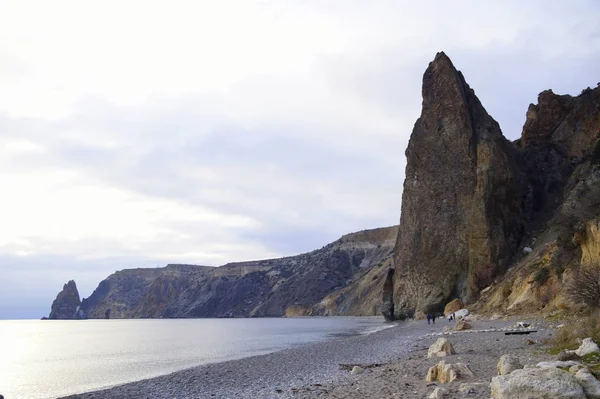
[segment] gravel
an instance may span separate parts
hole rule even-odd
[[[448,322],[442,319],[435,325],[427,325],[425,321],[402,322],[391,328],[368,335],[358,336],[305,345],[265,355],[201,366],[146,380],[130,383],[99,391],[71,396],[67,398],[97,399],[112,398],[320,398],[399,398],[426,397],[436,386],[424,383],[428,367],[436,363],[437,359],[426,359],[427,348],[437,339]],[[547,334],[547,330],[539,329],[537,334],[506,336],[500,331],[476,332],[470,330],[447,336],[457,351],[457,355],[447,357],[446,361],[467,363],[475,374],[474,378],[467,382],[489,382],[494,375],[497,362],[501,354],[516,354],[524,365],[548,359],[548,356],[533,353],[540,343],[529,345],[527,339],[539,340]],[[482,322],[475,321],[474,329],[506,328],[511,323],[504,321]],[[361,365],[365,372],[354,376],[348,372],[348,365]],[[459,384],[455,382],[444,386],[458,394]],[[468,397],[490,397],[488,391]]]

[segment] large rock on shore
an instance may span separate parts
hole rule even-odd
[[[463,363],[448,364],[442,360],[434,366],[430,367],[426,376],[426,382],[431,382],[438,381],[441,383],[447,383],[473,377],[473,373],[467,365]]]
[[[591,374],[590,370],[586,368],[581,368],[575,375],[575,377],[579,383],[583,388],[584,392],[588,399],[600,399],[600,381],[597,380],[595,376]]]
[[[598,346],[593,340],[592,338],[584,338],[580,346],[576,351],[575,349],[575,354],[581,357],[582,357],[589,354],[594,353],[600,352],[600,348]]]
[[[518,358],[514,356],[510,355],[502,355],[497,365],[497,369],[498,375],[504,375],[509,374],[515,370],[524,368],[523,366]]]
[[[463,302],[459,299],[455,299],[446,304],[444,308],[444,315],[447,317],[453,313],[459,310],[464,308],[464,306]]]
[[[58,293],[57,298],[53,301],[48,319],[59,319],[66,320],[70,319],[83,318],[83,316],[79,309],[81,302],[77,287],[75,281],[69,280],[63,287],[62,291]]]
[[[446,356],[452,355],[456,353],[453,346],[447,339],[443,338],[439,338],[435,343],[430,346],[428,351],[427,358],[445,357]]]
[[[493,377],[490,387],[491,389],[491,395],[493,399],[546,399],[550,398],[557,399],[585,399],[586,397],[582,387],[574,376],[568,372],[555,368],[528,368],[513,371],[511,374]]]
[[[401,220],[394,255],[396,269],[395,286],[396,313],[405,314],[415,309],[426,313],[440,311],[449,300],[456,296],[467,302],[476,299],[480,289],[489,286],[495,277],[506,269],[508,261],[518,242],[521,209],[519,185],[516,167],[516,151],[503,136],[497,123],[486,111],[463,77],[444,53],[438,53],[424,74],[422,93],[423,99],[421,115],[415,124],[406,152],[407,162],[402,200]]]

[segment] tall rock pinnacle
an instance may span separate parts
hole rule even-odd
[[[57,296],[52,305],[49,319],[74,319],[83,317],[79,310],[81,303],[77,287],[74,281],[70,280],[67,284],[64,284],[63,289]]]
[[[396,315],[407,315],[414,311],[431,312],[442,310],[447,301],[456,297],[468,302],[476,298],[480,289],[490,284],[497,274],[503,271],[518,242],[520,227],[521,199],[517,172],[514,167],[515,150],[503,136],[497,122],[488,114],[463,77],[444,53],[440,52],[429,65],[423,77],[421,117],[416,121],[406,152],[407,162],[402,203],[400,227],[394,252],[395,276],[394,292]]]

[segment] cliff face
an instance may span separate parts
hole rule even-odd
[[[519,190],[519,176],[516,166],[516,151],[503,136],[497,123],[486,111],[471,89],[446,55],[439,52],[423,76],[423,106],[421,115],[415,124],[406,152],[407,162],[403,194],[400,226],[394,253],[395,277],[395,306],[397,315],[406,315],[416,310],[424,312],[442,311],[446,302],[455,296],[470,301],[499,274],[505,270],[510,256],[516,248],[519,240],[521,208]]]
[[[245,317],[325,314],[333,309],[338,314],[350,312],[351,306],[323,306],[321,302],[325,296],[337,290],[351,286],[375,266],[383,263],[391,254],[398,227],[391,227],[364,231],[347,235],[319,250],[296,256],[274,259],[228,264],[217,268],[185,265],[170,265],[164,268],[123,270],[115,273],[102,282],[90,297],[83,300],[82,308],[90,318],[104,318],[108,308],[112,318],[203,317]],[[382,287],[374,287],[370,294],[373,302],[378,304]],[[377,314],[378,310],[376,305],[369,314]]]
[[[600,88],[584,90],[580,96],[557,95],[548,90],[540,94],[537,105],[530,105],[521,138],[512,144],[505,140],[497,124],[487,113],[462,76],[443,53],[438,53],[423,76],[423,110],[416,123],[406,152],[407,162],[399,232],[394,252],[394,304],[396,317],[404,317],[414,312],[441,311],[445,303],[456,297],[470,304],[480,298],[474,307],[480,311],[520,312],[570,307],[564,290],[580,266],[599,261],[597,228],[600,200],[599,178],[600,148]]]
[[[61,319],[65,320],[72,319],[84,318],[84,315],[79,310],[81,303],[79,294],[75,282],[71,280],[66,284],[64,285],[62,290],[53,302],[51,308],[49,319]]]
[[[566,290],[580,269],[600,264],[600,237],[598,233],[600,204],[600,87],[584,90],[578,97],[560,96],[548,91],[540,94],[537,105],[530,105],[521,139],[516,142],[525,176],[524,205],[524,224],[523,245],[533,249],[529,255],[521,251],[515,254],[510,271],[501,279],[497,279],[483,295],[475,307],[476,311],[511,313],[563,310],[578,306],[569,300]]]

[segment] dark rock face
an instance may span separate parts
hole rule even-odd
[[[488,114],[462,76],[444,53],[438,53],[425,72],[423,79],[423,104],[421,116],[416,122],[406,151],[407,161],[400,225],[394,255],[396,272],[395,283],[396,315],[405,316],[415,310],[427,313],[440,311],[451,298],[458,297],[468,302],[476,299],[480,289],[490,284],[495,277],[506,269],[510,257],[519,242],[521,209],[520,183],[515,149],[503,136],[496,121]]]
[[[80,297],[77,289],[76,284],[72,279],[68,283],[63,286],[63,290],[58,294],[52,305],[50,314],[48,318],[51,319],[71,319],[86,318],[79,309],[81,304]]]
[[[104,318],[108,308],[111,318],[169,318],[192,317],[255,317],[293,315],[348,314],[354,311],[353,306],[342,301],[322,304],[323,298],[339,289],[348,289],[370,270],[390,257],[397,233],[397,227],[374,229],[346,235],[333,243],[313,252],[285,258],[227,264],[220,267],[209,267],[189,265],[169,265],[165,268],[121,270],[102,281],[92,295],[83,301],[82,308],[90,318]],[[381,299],[381,285],[369,291],[372,299],[379,303]],[[372,307],[367,314],[378,314],[378,307]]]
[[[389,268],[386,274],[385,281],[383,287],[383,296],[382,313],[387,321],[392,321],[395,319],[394,304],[394,300],[393,296],[394,292],[394,275],[395,269]]]

